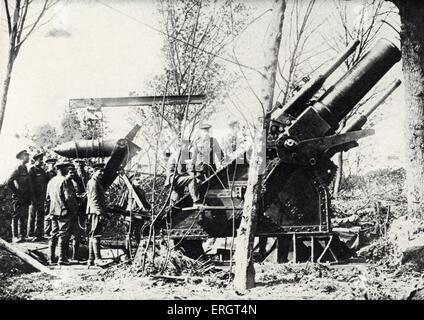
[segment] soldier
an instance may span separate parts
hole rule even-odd
[[[72,253],[71,258],[72,261],[78,261],[80,257],[79,256],[79,246],[81,242],[84,230],[81,226],[85,223],[85,210],[84,201],[86,205],[86,198],[84,189],[80,190],[82,186],[77,183],[77,181],[80,181],[75,167],[73,164],[69,164],[67,168],[68,171],[66,177],[67,180],[74,190],[75,195],[77,202],[77,214],[72,217],[71,226]]]
[[[89,253],[88,266],[97,265],[101,265],[100,240],[108,219],[105,196],[105,192],[101,182],[104,172],[104,164],[97,164],[93,166],[94,173],[87,184],[87,210],[86,208],[88,226],[87,227],[89,235]]]
[[[57,159],[55,158],[50,158],[45,161],[45,162],[47,166],[46,172],[50,181],[56,174],[55,163],[56,165]],[[44,233],[46,236],[50,236],[51,230],[51,217],[49,213],[49,209],[46,203],[45,204],[45,208],[44,213],[45,211],[44,226]]]
[[[217,164],[221,164],[223,158],[223,154],[220,146],[216,138],[210,136],[209,132],[211,125],[207,123],[203,123],[199,128],[201,132],[195,141],[192,149],[193,159],[193,163],[194,167],[192,167],[196,173],[198,178],[202,180],[211,175],[215,172],[217,168]],[[215,159],[216,156],[217,162]]]
[[[23,242],[25,238],[25,223],[27,218],[29,205],[33,199],[32,188],[29,174],[26,165],[29,161],[29,154],[25,149],[16,154],[16,158],[21,162],[13,172],[6,182],[13,194],[12,199],[13,209],[11,226],[12,230],[12,242]]]
[[[55,165],[57,161],[57,159],[55,158],[51,158],[44,161],[47,166],[46,172],[49,178],[49,180],[53,178],[56,174]]]
[[[29,214],[27,235],[30,237],[35,236],[35,241],[39,241],[43,240],[44,232],[45,204],[47,184],[49,180],[48,174],[44,171],[43,166],[43,159],[44,153],[36,153],[33,157],[34,165],[30,168],[29,173],[33,190],[34,200],[31,204],[29,208]]]
[[[186,162],[188,159],[189,152],[188,151],[188,141],[183,141],[183,145],[181,147],[181,154],[179,150],[178,150],[171,154],[168,160],[167,167],[167,175],[165,185],[167,187],[172,185],[171,204],[173,204],[179,200],[184,194],[184,190],[188,185],[189,192],[193,201],[193,206],[198,206],[202,204],[197,187],[197,183],[201,181],[195,176],[193,171],[190,175],[187,171],[187,167]]]
[[[131,179],[133,188],[133,192],[132,192],[127,189],[123,196],[123,201],[121,202],[121,206],[126,208],[126,210],[132,213],[139,213],[142,211],[147,211],[151,209],[151,204],[147,201],[145,192],[141,187],[141,177],[138,173]],[[138,245],[141,239],[141,228],[144,222],[139,218],[135,218],[131,215],[125,217],[125,222],[127,234],[126,241],[126,252],[127,258],[130,258],[131,249],[132,247],[131,242],[131,238],[134,237],[137,245]],[[135,196],[133,193],[134,192],[140,201],[142,206],[140,207],[139,203],[135,200]]]
[[[229,128],[229,132],[224,138],[223,145],[225,157],[225,161],[227,162],[231,161],[232,158],[235,154],[237,150],[241,148],[242,145],[246,142],[240,130],[239,120],[231,120],[228,124]],[[239,159],[243,160],[243,156]]]
[[[48,182],[47,189],[47,194],[46,201],[49,208],[49,213],[51,216],[51,224],[52,228],[49,241],[50,263],[54,263],[56,259],[55,254],[56,246],[59,246],[59,252],[58,265],[67,265],[69,262],[67,258],[67,252],[69,240],[71,233],[73,220],[77,213],[77,201],[74,189],[71,183],[66,179],[67,169],[70,163],[60,162],[55,165],[58,174]]]
[[[85,189],[86,186],[89,179],[89,175],[87,171],[85,169],[85,161],[80,159],[75,159],[73,162],[74,166],[75,164],[76,174],[77,176],[81,182],[78,183],[81,183],[83,188]]]

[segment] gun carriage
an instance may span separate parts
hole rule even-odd
[[[359,116],[351,120],[339,131],[340,122],[374,86],[400,59],[400,50],[387,39],[380,39],[362,58],[333,85],[318,96],[326,80],[355,50],[359,42],[352,43],[326,71],[306,84],[286,105],[277,107],[270,115],[270,124],[266,139],[266,166],[260,203],[261,208],[256,229],[263,260],[270,250],[266,245],[266,238],[276,239],[271,249],[276,249],[278,262],[286,261],[290,251],[294,261],[308,260],[315,261],[338,261],[348,253],[331,229],[331,196],[328,190],[337,169],[331,158],[335,154],[358,146],[358,140],[374,133],[372,129],[362,129],[369,116],[401,83],[398,79],[389,87],[378,101]],[[188,192],[156,219],[155,226],[188,250],[196,251],[204,239],[235,236],[241,218],[249,168],[249,148],[240,151],[221,168],[205,179],[199,186],[205,205],[195,208]],[[117,170],[123,167],[130,157],[137,152],[138,147],[131,142],[138,130],[136,127],[128,136],[115,146],[105,141],[102,146],[98,145],[81,149],[80,154],[96,157],[112,155],[108,162],[105,186],[109,187],[117,175]],[[120,101],[107,100],[109,106],[149,104],[153,98],[145,97],[145,101]],[[67,156],[75,156],[79,143],[75,143],[74,151],[68,151]],[[195,103],[201,103],[203,97],[194,97]],[[95,154],[81,150],[102,150]],[[84,98],[73,102],[84,104]],[[127,186],[131,188],[129,180]]]

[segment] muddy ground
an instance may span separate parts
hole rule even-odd
[[[113,267],[91,275],[77,276],[69,275],[63,278],[56,278],[37,272],[2,249],[0,255],[0,299],[147,299],[284,299],[394,299],[421,298],[419,294],[414,293],[414,288],[421,288],[424,283],[423,275],[405,266],[395,269],[388,269],[382,265],[368,264],[356,264],[330,267],[316,264],[256,264],[256,287],[243,296],[237,295],[234,291],[228,276],[228,271],[213,272],[201,277],[181,277],[177,280],[161,279],[139,275],[129,266]]]

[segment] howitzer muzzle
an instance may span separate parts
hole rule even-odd
[[[307,103],[318,91],[322,86],[328,77],[345,61],[348,56],[354,52],[356,48],[359,44],[359,40],[355,40],[343,51],[325,71],[320,74],[315,78],[306,83],[298,93],[279,111],[274,114],[274,118],[278,119],[281,114],[286,114],[295,117],[307,108]]]
[[[386,39],[380,39],[373,48],[368,51],[336,84],[325,93],[313,107],[318,113],[323,118],[335,129],[337,128],[339,123],[352,109],[389,70],[392,66],[400,60],[401,54],[398,48],[391,42]]]
[[[389,96],[396,90],[396,88],[400,86],[401,82],[399,79],[398,79],[393,82],[390,86],[376,102],[370,107],[365,110],[362,114],[358,116],[354,119],[350,120],[346,125],[340,132],[340,133],[344,133],[348,132],[362,129],[363,125],[367,122],[368,118],[386,99]]]

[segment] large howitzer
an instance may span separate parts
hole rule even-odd
[[[337,252],[334,246],[337,242],[331,229],[330,195],[328,188],[335,175],[336,167],[330,158],[339,150],[345,150],[357,146],[357,140],[374,133],[371,129],[361,130],[367,118],[376,107],[374,106],[348,126],[338,132],[339,124],[354,107],[389,70],[392,66],[400,60],[400,50],[388,40],[380,39],[353,67],[320,97],[313,99],[328,77],[354,50],[358,43],[353,43],[329,69],[303,88],[289,103],[274,112],[271,116],[270,130],[267,134],[266,157],[266,169],[260,202],[261,210],[256,230],[257,236],[277,237],[279,261],[284,261],[284,256],[287,252],[288,235],[292,240],[294,260],[300,248],[309,247],[310,251],[308,258],[314,261],[337,259],[342,254]],[[240,221],[248,174],[248,163],[241,164],[236,161],[237,156],[231,162],[204,181],[200,187],[205,199],[205,205],[199,209],[193,207],[190,197],[186,195],[172,207],[167,216],[168,235],[173,239],[199,240],[211,237],[228,237],[234,235]],[[380,104],[399,84],[398,80],[377,103]]]

